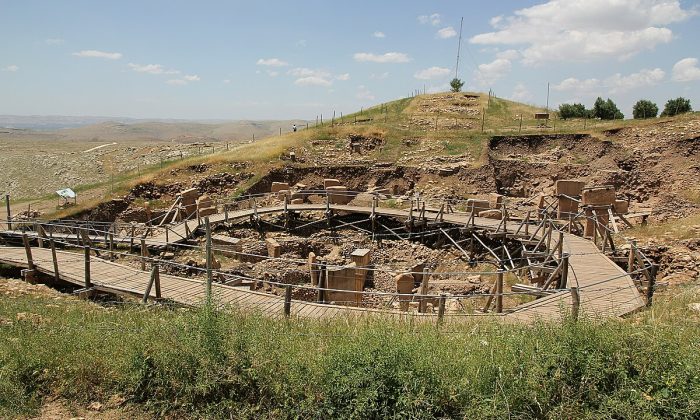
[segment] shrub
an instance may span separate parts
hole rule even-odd
[[[464,84],[464,82],[457,78],[454,78],[450,83],[452,93],[453,92],[460,92]]]
[[[677,98],[668,100],[661,115],[663,117],[668,116],[672,116],[692,111],[690,100],[682,97]]]
[[[635,104],[633,108],[633,118],[638,119],[655,118],[658,113],[658,106],[654,103],[648,100],[641,99]]]

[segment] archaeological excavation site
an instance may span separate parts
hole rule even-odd
[[[278,318],[387,317],[437,323],[484,319],[526,323],[567,319],[628,317],[652,305],[655,294],[696,279],[700,268],[699,224],[684,227],[691,235],[679,240],[649,235],[650,230],[675,220],[689,220],[700,210],[699,191],[700,119],[695,115],[640,125],[609,126],[591,121],[539,121],[519,107],[518,114],[496,125],[484,108],[515,106],[486,95],[454,93],[425,95],[318,122],[307,129],[208,156],[161,162],[151,173],[116,187],[107,184],[100,198],[83,206],[64,204],[58,211],[39,204],[14,203],[11,195],[5,196],[6,212],[0,233],[0,263],[20,271],[25,282],[46,284],[85,298],[110,301],[115,299],[158,305],[197,306],[207,302],[233,310]]]

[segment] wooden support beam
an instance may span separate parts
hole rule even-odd
[[[90,247],[86,245],[82,248],[84,249],[84,286],[86,290],[92,287],[91,279],[90,258]]]
[[[569,257],[569,253],[564,253],[560,261],[561,267],[561,271],[559,279],[557,286],[557,289],[566,289],[568,281]]]
[[[49,245],[51,250],[53,266],[54,275],[54,279],[57,283],[60,279],[57,255],[56,253],[55,242],[53,238],[52,237],[49,241]]]
[[[31,248],[29,242],[29,240],[26,233],[23,233],[22,236],[23,243],[25,250],[27,261],[28,269],[30,270],[34,270],[35,268],[33,260]]]
[[[145,241],[145,238],[141,238],[141,247],[140,251],[141,255],[140,261],[141,265],[141,270],[144,271],[146,270],[146,261],[148,254],[148,252]]]

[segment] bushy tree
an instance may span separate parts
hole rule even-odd
[[[655,118],[658,113],[658,106],[654,103],[648,100],[642,99],[637,102],[633,107],[633,118],[638,119]]]
[[[457,78],[454,78],[450,83],[452,93],[453,92],[460,92],[464,84],[464,82]]]
[[[690,100],[682,97],[677,98],[668,100],[661,115],[662,117],[667,116],[672,116],[692,111]]]
[[[599,118],[603,120],[624,119],[624,115],[622,113],[617,107],[615,103],[609,98],[605,101],[599,96],[594,103],[593,112],[593,117]]]
[[[588,111],[583,104],[577,103],[572,104],[561,104],[559,107],[559,116],[561,119],[576,118],[584,118],[588,116]]]

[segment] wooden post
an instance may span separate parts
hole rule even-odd
[[[25,248],[28,267],[29,270],[33,270],[35,269],[33,260],[32,253],[28,238],[25,232],[24,234],[23,232],[22,237],[23,243]]]
[[[422,278],[420,290],[421,299],[419,305],[419,313],[425,313],[427,308],[427,299],[425,296],[428,292],[428,288],[429,278],[428,269],[424,267]]]
[[[114,234],[111,230],[109,233],[109,250],[110,260],[113,260],[114,258]]]
[[[651,307],[653,302],[653,297],[655,286],[655,282],[657,269],[657,265],[652,265],[649,269],[649,274],[648,283],[646,291],[646,307]]]
[[[158,268],[157,264],[154,264],[151,271],[150,279],[145,292],[142,299],[142,304],[146,304],[152,288],[155,282],[156,276],[157,276]]]
[[[438,315],[438,324],[441,324],[443,321],[445,311],[446,295],[442,294],[441,294],[439,298]]]
[[[160,281],[159,264],[155,262],[154,266],[155,272],[155,288],[156,298],[159,299],[161,298],[161,285]]]
[[[141,270],[144,271],[146,270],[146,259],[148,251],[147,250],[145,242],[145,238],[141,238]]]
[[[211,228],[210,224],[209,217],[204,218],[205,223],[206,237],[206,271],[207,275],[206,286],[206,294],[207,302],[210,303],[211,301],[212,281],[213,277],[212,268],[212,249]]]
[[[54,279],[58,282],[60,278],[59,274],[58,263],[54,239],[53,238],[49,240],[49,244],[51,251],[52,255],[53,267],[54,275]]]
[[[45,236],[43,227],[40,222],[36,224],[36,229],[38,244],[39,247],[42,248],[44,247],[44,236]]]
[[[558,289],[566,289],[568,281],[569,257],[569,253],[563,253],[560,264],[561,264],[561,270],[560,275],[559,282],[557,286]]]
[[[7,220],[7,224],[8,230],[12,230],[11,217],[10,197],[10,195],[6,193],[5,198],[6,204]]]
[[[636,249],[636,241],[631,239],[630,244],[630,248],[628,258],[628,268],[627,272],[631,274],[634,270],[634,266]]]
[[[165,229],[166,247],[169,245],[169,228],[166,224]]]
[[[483,107],[482,109],[482,123],[481,130],[482,134],[484,132],[485,122],[485,113]]]
[[[503,313],[503,286],[504,274],[503,270],[499,270],[498,272],[496,286],[496,313]]]
[[[570,290],[572,298],[572,310],[571,315],[573,320],[575,321],[578,319],[580,304],[580,297],[578,289],[578,287],[571,287]]]
[[[89,289],[92,285],[91,281],[90,262],[90,248],[87,244],[83,247],[84,249],[84,271],[85,289]]]
[[[286,285],[285,288],[284,309],[284,313],[285,317],[290,317],[291,313],[291,308],[292,290],[292,286],[290,285]]]
[[[327,281],[327,268],[322,264],[317,265],[319,271],[318,275],[317,294],[317,303],[324,303],[325,299],[325,292],[323,289],[325,288]]]

